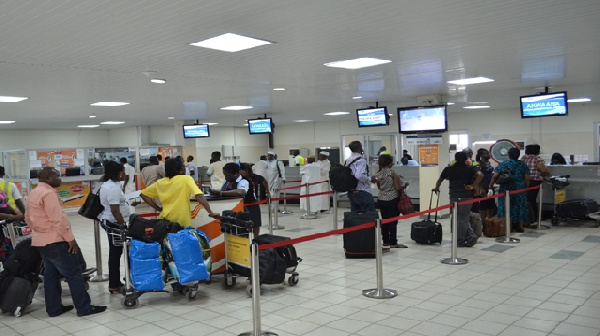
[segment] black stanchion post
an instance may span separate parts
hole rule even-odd
[[[468,263],[468,259],[463,259],[457,258],[457,243],[458,209],[458,202],[454,202],[452,210],[452,230],[451,253],[451,257],[442,259],[440,263],[455,265],[459,265]]]
[[[376,266],[377,288],[373,289],[363,290],[362,294],[367,297],[381,299],[385,299],[392,298],[397,296],[397,291],[383,288],[383,282],[382,259],[382,254],[383,250],[382,245],[381,220],[379,219],[376,220],[375,234],[375,238],[376,244],[375,243]]]

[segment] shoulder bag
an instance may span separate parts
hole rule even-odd
[[[78,215],[79,214],[86,218],[96,220],[102,211],[104,211],[104,207],[101,203],[99,193],[101,188],[100,187],[96,193],[89,193],[84,203],[78,211]]]

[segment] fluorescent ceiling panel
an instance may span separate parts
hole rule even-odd
[[[23,97],[5,96],[0,96],[0,102],[19,102],[28,99],[28,97]]]
[[[253,107],[251,106],[229,106],[220,108],[222,110],[241,110],[250,109]]]
[[[271,44],[271,42],[252,38],[231,33],[227,33],[222,35],[221,35],[198,42],[189,44],[190,45],[207,48],[223,51],[230,52],[235,52],[256,47],[262,45]]]
[[[482,77],[475,77],[471,78],[468,78],[457,80],[448,81],[447,83],[451,84],[460,85],[466,85],[484,83],[488,82],[492,82],[495,80],[490,78]]]
[[[377,65],[381,64],[390,63],[390,60],[383,60],[375,58],[357,58],[359,59],[345,60],[326,63],[324,65],[329,67],[333,67],[349,69],[358,69]]]
[[[90,104],[90,106],[98,106],[109,107],[113,107],[122,106],[130,104],[129,102],[98,102]]]

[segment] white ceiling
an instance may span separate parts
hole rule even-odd
[[[354,109],[379,103],[395,111],[396,107],[417,105],[417,96],[443,94],[456,104],[449,107],[449,113],[460,113],[467,102],[487,102],[492,108],[481,113],[518,108],[518,96],[540,92],[539,87],[550,86],[553,91],[568,91],[569,98],[586,96],[600,103],[600,0],[511,0],[483,1],[447,0],[287,0],[228,0],[214,1],[186,0],[34,0],[1,0],[0,5],[0,95],[25,96],[30,99],[19,103],[0,103],[0,120],[16,120],[14,125],[0,125],[0,129],[35,128],[60,129],[109,120],[126,121],[119,127],[139,125],[172,125],[169,115],[180,121],[218,122],[220,126],[241,126],[245,119],[266,114],[277,124],[289,124],[298,119],[319,121],[355,119]],[[231,32],[275,42],[269,45],[234,53],[222,52],[188,45],[227,32]],[[391,60],[391,63],[357,70],[349,70],[325,67],[323,63],[360,57],[374,57]],[[445,82],[474,75],[494,78],[495,82],[458,88]],[[99,101],[128,101],[130,105],[122,107],[93,107],[89,104]],[[223,111],[218,108],[228,105],[252,105],[253,109],[242,111]],[[143,72],[156,71],[155,77],[166,79],[167,84],[152,84]],[[324,112],[347,111],[353,114],[340,117],[323,116]],[[286,91],[272,91],[277,87],[284,87]]]

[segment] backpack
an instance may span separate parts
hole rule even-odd
[[[331,169],[329,173],[329,178],[332,189],[337,192],[345,192],[353,190],[357,187],[358,181],[353,175],[350,166],[355,162],[362,158],[360,157],[352,161],[347,166],[339,164]]]

